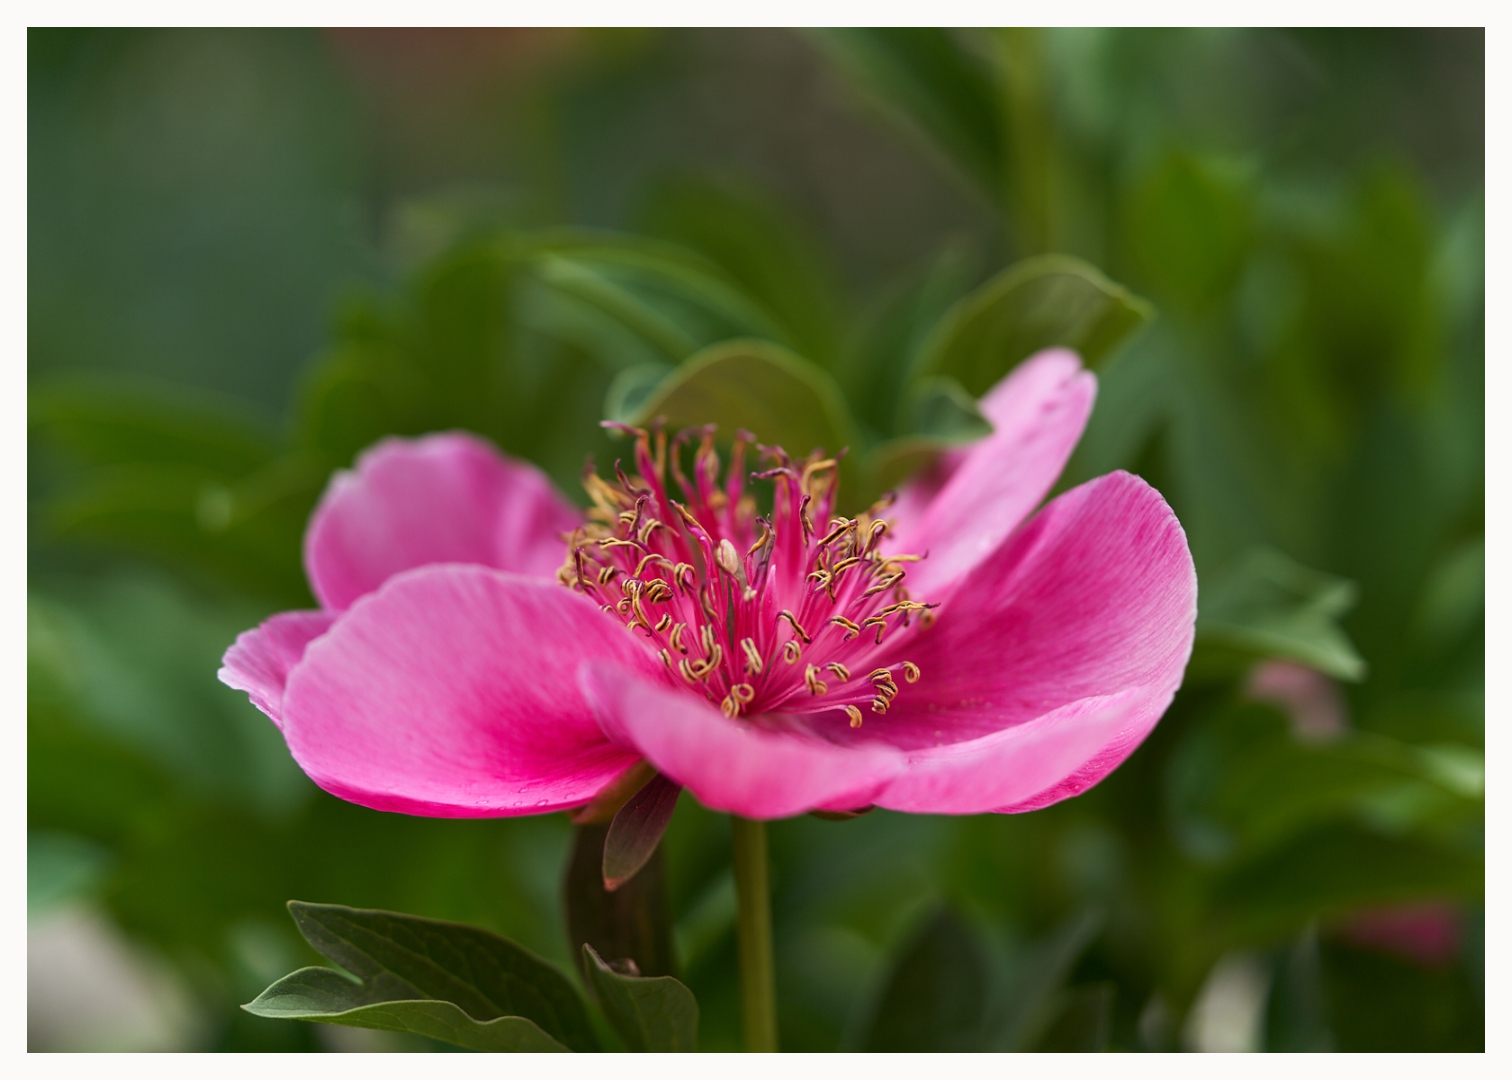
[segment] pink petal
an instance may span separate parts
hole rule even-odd
[[[582,805],[639,757],[607,743],[573,677],[581,660],[602,658],[657,678],[657,661],[590,601],[553,583],[475,566],[440,565],[405,572],[357,602],[309,650],[289,678],[283,708],[285,737],[297,762],[321,788],[363,806],[426,816],[467,817],[539,813]]]
[[[288,673],[303,656],[308,644],[328,630],[335,617],[334,613],[323,611],[295,611],[274,615],[256,628],[242,633],[224,655],[218,678],[227,685],[247,692],[252,702],[281,728],[281,707]]]
[[[1142,740],[1170,703],[1190,655],[1196,614],[1196,576],[1182,528],[1160,495],[1136,476],[1114,472],[1059,496],[964,579],[930,630],[900,638],[897,659],[911,659],[922,668],[921,682],[904,688],[887,715],[866,722],[873,735],[912,751],[911,768],[924,768],[929,777],[953,775],[971,795],[943,801],[939,807],[1030,809],[1077,793],[1100,780]],[[878,803],[928,810],[930,793],[946,790],[943,780],[914,789],[901,780]],[[1021,764],[1039,787],[1027,792],[1017,773],[1016,738],[1036,740]],[[1065,770],[1047,780],[1040,763],[1052,758]],[[1005,730],[1034,725],[1045,734],[1009,737]],[[978,748],[950,749],[950,745],[986,739]],[[1051,742],[1075,748],[1065,759]],[[1095,735],[1083,737],[1083,726],[1095,728]]]
[[[974,740],[920,750],[910,755],[908,769],[874,800],[878,806],[908,812],[970,814],[1004,809],[1021,810],[1033,809],[1078,792],[1074,790],[1034,806],[1026,805],[1042,793],[1056,788],[1129,728],[1137,729],[1159,717],[1169,703],[1171,694],[1152,694],[1140,687],[1112,697],[1083,698],[1030,721]]]
[[[687,787],[705,806],[760,820],[785,817],[817,808],[864,806],[902,768],[904,759],[899,751],[871,740],[842,745],[784,725],[785,718],[729,719],[698,693],[649,680],[611,664],[584,663],[578,678],[607,736],[619,745],[634,747],[667,776]]]
[[[305,540],[305,566],[314,592],[324,607],[342,610],[398,572],[433,563],[474,563],[534,576],[551,577],[564,560],[564,534],[582,522],[582,514],[566,503],[538,468],[500,455],[491,445],[471,435],[452,432],[415,439],[387,438],[359,456],[355,471],[340,471],[333,477],[311,521]]]
[[[1052,348],[1022,362],[979,401],[980,410],[994,425],[994,433],[968,448],[948,456],[936,469],[910,483],[902,492],[892,515],[898,525],[889,549],[929,555],[909,572],[909,587],[914,593],[936,601],[978,562],[990,555],[1039,503],[1056,482],[1086,426],[1096,395],[1096,377],[1083,369],[1075,352]]]

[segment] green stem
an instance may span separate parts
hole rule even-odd
[[[732,847],[737,898],[739,975],[746,1048],[748,1052],[776,1052],[778,1046],[766,827],[764,822],[732,816]]]

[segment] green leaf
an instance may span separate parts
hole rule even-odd
[[[874,447],[868,458],[874,488],[879,491],[891,490],[908,477],[933,463],[947,450],[991,434],[992,427],[957,381],[951,378],[933,377],[916,381],[908,390],[899,408],[904,418],[898,426],[909,434],[887,440]]]
[[[417,1034],[478,1051],[493,1052],[568,1052],[568,1048],[541,1030],[533,1021],[520,1016],[499,1016],[483,1022],[473,1018],[452,1002],[412,998],[413,988],[398,980],[354,980],[331,968],[311,967],[294,972],[272,985],[244,1008],[257,1016],[276,1019],[295,1019]]]
[[[973,399],[956,379],[936,376],[918,380],[907,391],[900,406],[903,417],[899,429],[912,435],[933,438],[943,446],[959,445],[979,439],[993,432],[992,424],[982,415]]]
[[[838,292],[827,262],[800,223],[758,188],[734,180],[681,177],[662,183],[653,193],[640,218],[648,232],[695,251],[712,262],[771,315],[798,351],[828,369],[838,355],[841,332]]]
[[[988,65],[960,46],[954,31],[937,28],[849,28],[814,31],[811,36],[842,70],[912,122],[920,134],[940,144],[969,177],[995,196],[1002,188],[1006,156],[995,75]]]
[[[1461,851],[1415,837],[1395,837],[1343,822],[1312,830],[1231,869],[1214,880],[1210,899],[1227,934],[1235,941],[1267,942],[1295,932],[1312,919],[1330,919],[1366,909],[1454,897],[1477,903],[1484,896],[1484,860],[1480,854]]]
[[[1028,259],[1006,269],[959,301],[944,317],[919,355],[917,375],[947,375],[956,378],[972,396],[982,396],[1021,360],[1042,349],[1058,345],[1076,350],[1090,367],[1099,365],[1132,333],[1154,317],[1152,307],[1081,260],[1062,255],[1045,255]]]
[[[28,423],[31,431],[79,459],[96,464],[145,463],[194,466],[227,478],[239,478],[267,463],[280,450],[276,433],[238,402],[186,387],[133,380],[95,376],[56,380],[31,391],[28,401]]]
[[[696,1050],[699,1010],[694,996],[681,982],[669,976],[647,978],[614,970],[586,942],[583,946],[584,965],[589,985],[610,1023],[632,1052],[691,1052]]]
[[[1126,202],[1127,242],[1140,283],[1149,287],[1161,302],[1181,306],[1193,312],[1203,312],[1232,293],[1255,246],[1253,237],[1255,209],[1244,168],[1201,161],[1180,151],[1165,158],[1142,179]]]
[[[398,1003],[431,1002],[417,1013],[439,1030],[461,1019],[482,1024],[504,1018],[523,1018],[561,1044],[580,1051],[597,1048],[582,1000],[567,979],[555,968],[510,940],[477,927],[401,914],[291,901],[288,906],[302,934],[315,949],[356,977],[357,983],[348,983],[338,974],[308,977],[309,968],[276,984],[246,1008],[260,1015],[289,1015],[288,1009],[303,1010],[302,1019],[330,1019],[327,1013],[359,1026],[387,1026],[416,1012]],[[530,1032],[519,1024],[510,1024],[504,1042],[525,1040]],[[337,980],[360,989],[342,998]],[[314,994],[313,1005],[299,1005],[299,994]],[[378,1005],[376,1014],[352,1011]],[[471,1028],[459,1028],[464,1037],[474,1038]]]
[[[1042,1038],[1067,1005],[1061,990],[1070,973],[1102,928],[1103,917],[1094,911],[1083,911],[1073,916],[1029,948],[1013,967],[1006,994],[988,1022],[990,1041],[987,1048],[999,1051],[1015,1051],[1028,1049]]]
[[[979,1050],[988,989],[987,960],[976,937],[948,908],[942,908],[905,943],[892,967],[877,1004],[861,1049],[868,1052],[944,1052]]]
[[[1306,568],[1271,548],[1252,548],[1232,572],[1205,591],[1199,603],[1198,640],[1231,647],[1259,656],[1274,656],[1298,661],[1336,678],[1357,681],[1364,677],[1367,665],[1335,621],[1353,606],[1356,590],[1351,582]]]
[[[618,372],[612,381],[606,394],[603,410],[605,419],[628,423],[640,410],[674,369],[672,365],[664,363],[649,363],[626,368]]]
[[[642,425],[663,416],[670,428],[716,423],[727,437],[740,427],[750,431],[764,444],[782,446],[798,460],[820,446],[830,455],[855,445],[851,420],[840,392],[828,374],[782,347],[767,342],[746,340],[725,342],[707,349],[680,366],[640,407],[632,422]]]
[[[635,238],[551,235],[531,240],[527,245],[535,274],[541,282],[601,318],[606,318],[653,355],[675,364],[707,345],[730,338],[756,336],[780,342],[787,340],[770,317],[753,300],[697,256],[673,246]],[[601,331],[576,329],[572,306],[561,309],[543,329],[588,347],[603,340]],[[612,371],[626,366],[625,357],[609,354],[598,357]]]

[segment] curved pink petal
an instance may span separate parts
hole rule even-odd
[[[1080,699],[1025,723],[977,739],[920,750],[910,755],[908,769],[873,800],[878,806],[908,812],[971,814],[1005,809],[1032,810],[1080,791],[1069,791],[1031,807],[1028,803],[1061,785],[1130,727],[1137,729],[1159,717],[1169,703],[1171,693],[1152,693],[1144,688],[1134,688],[1115,696]]]
[[[562,563],[565,550],[563,536],[582,522],[582,514],[563,500],[546,477],[532,465],[502,456],[482,439],[455,431],[411,440],[389,437],[360,455],[355,470],[336,473],[313,516],[305,540],[305,565],[312,589],[324,607],[342,610],[398,572],[433,563],[474,563],[534,576],[551,577]]]
[[[224,655],[218,678],[227,685],[247,692],[252,702],[281,728],[281,707],[288,673],[302,657],[309,643],[326,632],[336,616],[327,611],[294,611],[274,615],[254,629],[241,633]]]
[[[979,408],[995,427],[993,433],[968,448],[949,455],[937,467],[909,484],[902,492],[892,515],[897,524],[891,549],[929,555],[909,571],[909,587],[914,593],[935,601],[981,560],[991,554],[1051,490],[1080,438],[1092,410],[1096,394],[1096,377],[1084,370],[1075,352],[1052,348],[1022,362],[979,401]]]
[[[605,659],[656,678],[657,661],[589,600],[556,584],[480,567],[453,564],[422,567],[391,578],[381,589],[357,601],[306,653],[289,677],[283,703],[284,734],[294,758],[318,785],[343,799],[376,809],[445,818],[539,813],[584,804],[639,757],[607,742],[573,676],[584,658]]]
[[[782,818],[817,808],[864,806],[904,765],[904,754],[891,747],[865,739],[844,746],[794,728],[781,729],[784,718],[730,719],[694,693],[639,677],[612,664],[584,663],[578,678],[607,736],[621,746],[634,747],[666,775],[685,786],[706,806],[754,819]]]
[[[872,734],[910,751],[910,769],[921,768],[931,777],[953,776],[974,794],[963,803],[946,801],[940,807],[969,804],[980,808],[1031,809],[1089,788],[1128,755],[1160,718],[1179,685],[1192,645],[1196,613],[1196,576],[1182,527],[1157,491],[1128,473],[1113,473],[1062,494],[969,574],[941,609],[934,628],[902,639],[897,659],[911,659],[921,667],[922,679],[899,695],[888,714],[866,723]],[[894,784],[878,803],[927,811],[930,791],[944,791],[942,780],[911,787],[904,780]],[[1024,759],[1040,787],[1028,792],[1015,774],[1016,740],[1033,738],[1038,749]],[[1074,747],[1060,775],[1047,779],[1037,763],[1050,759],[1052,741]],[[1109,702],[1124,702],[1127,713],[1109,712]],[[989,739],[976,749],[950,745]],[[1022,726],[1045,734],[1009,735]]]

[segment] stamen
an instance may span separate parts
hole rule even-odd
[[[635,571],[634,576],[642,579],[648,566],[653,564],[670,568],[672,564],[662,556],[653,552],[643,557],[640,561]]]
[[[838,625],[844,628],[846,632],[845,637],[846,641],[852,640],[860,634],[862,630],[861,626],[842,616],[833,616],[827,621],[831,624]]]
[[[863,723],[863,716],[859,708],[853,705],[845,705],[843,708],[849,718],[849,725],[853,730],[861,727]]]
[[[914,683],[919,680],[921,673],[919,667],[915,664],[908,661],[903,661],[903,667],[905,679],[909,683]]]
[[[607,586],[614,578],[620,574],[620,570],[612,565],[607,565],[601,568],[597,576],[597,584],[601,586]]]
[[[838,662],[830,662],[824,665],[824,666],[833,673],[840,681],[848,681],[850,677],[850,672],[844,665]]]
[[[657,633],[664,633],[675,623],[672,617],[669,613],[663,615],[656,625],[655,629]]]
[[[753,639],[748,637],[741,640],[740,644],[746,656],[745,668],[752,675],[758,676],[763,673],[764,664],[760,653]]]
[[[732,577],[743,580],[743,569],[740,563],[739,557],[733,544],[727,538],[720,540],[715,552],[716,561],[721,568]]]
[[[776,616],[780,619],[787,619],[797,637],[805,644],[811,643],[812,639],[804,629],[793,614],[789,610],[784,609]]]
[[[886,714],[889,704],[888,699],[879,696],[872,699],[871,705],[871,709],[874,713],[881,714]]]
[[[754,687],[747,683],[737,683],[731,689],[731,695],[737,701],[743,705],[747,704],[755,698],[755,691]]]
[[[783,653],[785,662],[789,665],[795,664],[800,657],[801,651],[801,647],[797,640],[789,640],[784,644]]]
[[[827,693],[828,686],[819,677],[821,672],[820,668],[810,664],[805,670],[805,683],[811,695],[822,695]]]
[[[678,623],[673,626],[669,635],[669,644],[680,653],[686,654],[689,650],[683,640],[683,636],[688,628],[686,624],[682,623]]]

